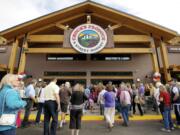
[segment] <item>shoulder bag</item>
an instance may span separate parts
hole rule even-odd
[[[0,117],[0,125],[7,126],[14,126],[16,122],[16,114],[4,114],[5,101],[6,95],[7,97],[8,92],[7,92],[4,97],[4,98],[2,106],[2,110],[0,111],[2,111],[2,115]]]

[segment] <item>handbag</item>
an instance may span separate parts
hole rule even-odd
[[[6,97],[8,92],[7,92],[4,97],[3,103],[2,106],[2,112],[1,110],[2,114],[0,117],[0,125],[7,126],[14,126],[16,122],[16,114],[4,114],[5,99],[5,97]]]
[[[16,117],[16,115],[14,114],[2,114],[0,118],[0,125],[5,125],[3,126],[8,125],[15,125]]]

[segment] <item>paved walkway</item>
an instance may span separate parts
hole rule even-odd
[[[165,133],[160,130],[163,124],[157,121],[131,121],[129,127],[125,127],[121,126],[121,122],[116,122],[114,127],[111,132],[106,128],[105,123],[104,121],[91,121],[87,122],[83,121],[82,126],[82,130],[80,131],[80,135],[120,135],[166,135],[169,133]],[[43,133],[43,129],[42,125],[39,127],[37,127],[33,126],[28,128],[22,129],[21,128],[17,130],[17,135],[42,135]],[[70,135],[70,131],[68,127],[70,125],[68,124],[66,125],[62,129],[58,129],[57,131],[57,135]],[[173,135],[179,135],[180,133],[180,129],[176,129],[169,134]]]

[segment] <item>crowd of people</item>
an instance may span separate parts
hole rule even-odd
[[[174,80],[169,80],[168,84],[164,85],[160,82],[150,83],[143,84],[141,80],[138,78],[134,84],[121,82],[119,85],[114,84],[111,82],[104,84],[100,82],[97,84],[86,87],[82,84],[77,83],[73,87],[68,81],[63,84],[57,85],[57,78],[52,79],[49,83],[43,81],[41,78],[37,80],[32,78],[32,76],[26,76],[10,74],[6,74],[2,79],[0,85],[0,111],[0,116],[4,114],[16,114],[16,120],[14,124],[10,125],[6,124],[2,125],[0,121],[0,134],[5,135],[15,135],[16,131],[16,127],[23,127],[21,128],[29,127],[30,124],[29,119],[30,114],[34,105],[37,105],[37,113],[36,118],[34,124],[38,126],[42,123],[41,118],[41,114],[44,114],[44,122],[43,131],[44,135],[56,135],[56,131],[58,127],[61,128],[67,123],[65,117],[69,111],[70,117],[69,128],[71,131],[71,135],[78,135],[81,128],[81,119],[83,115],[84,110],[90,110],[91,113],[94,113],[95,105],[99,105],[99,113],[103,116],[109,130],[110,131],[113,129],[115,121],[115,114],[118,113],[119,117],[123,119],[122,126],[128,127],[130,123],[129,118],[139,110],[139,115],[142,116],[146,113],[147,109],[151,109],[157,113],[161,113],[164,126],[161,130],[166,132],[170,132],[176,128],[180,128],[180,87],[179,83]],[[176,117],[175,123],[173,123],[171,116],[172,109],[173,109]],[[20,115],[24,107],[24,117],[21,123]],[[58,121],[58,117],[59,113],[61,115],[61,119],[62,120]]]

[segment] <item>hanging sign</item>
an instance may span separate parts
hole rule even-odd
[[[107,35],[103,28],[95,24],[84,24],[75,28],[72,32],[70,36],[70,42],[73,48],[79,52],[81,53],[88,54],[92,54],[96,53],[100,51],[106,46],[107,42]]]

